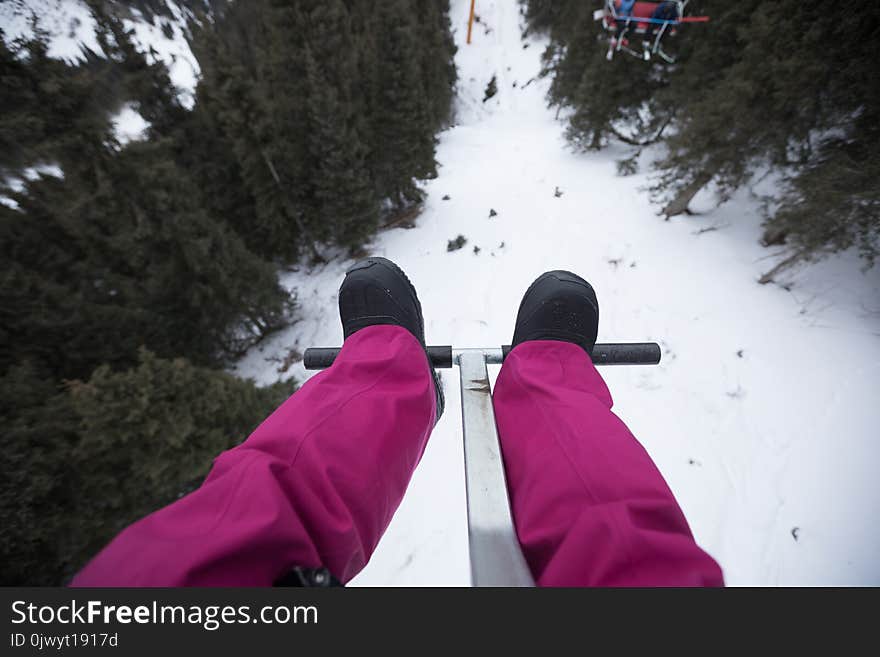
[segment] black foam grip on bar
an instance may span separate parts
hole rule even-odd
[[[595,345],[591,357],[594,364],[599,365],[651,365],[658,364],[661,359],[661,351],[659,345],[655,343],[601,343]],[[511,350],[510,344],[502,346],[503,357],[506,358]]]
[[[655,343],[606,343],[595,345],[591,358],[596,365],[633,365],[637,364],[648,365],[658,364],[661,359],[661,351],[659,345]],[[331,366],[339,352],[341,348],[310,348],[305,351],[303,362],[305,369],[310,370],[324,369]],[[451,368],[453,364],[452,359],[452,346],[428,346],[428,352],[434,368]],[[505,359],[512,348],[508,345],[503,345],[502,349]]]
[[[443,346],[428,346],[427,350],[433,366],[435,368],[452,368],[453,364],[452,353],[452,346],[445,345]]]
[[[308,348],[305,352],[303,360],[304,369],[313,370],[324,369],[330,367],[339,353],[341,348]],[[429,346],[428,351],[433,367],[438,368],[451,368],[453,364],[452,361],[452,347],[447,345],[445,346]]]
[[[593,363],[597,365],[626,365],[633,364],[654,365],[659,363],[661,359],[661,350],[659,345],[655,343],[606,343],[604,344],[596,344],[591,355]]]

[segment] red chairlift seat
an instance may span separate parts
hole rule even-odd
[[[616,29],[618,21],[625,21],[630,18],[630,30],[637,34],[642,34],[646,33],[649,25],[649,21],[661,2],[651,2],[639,1],[635,3],[631,16],[621,16],[619,12],[621,5],[621,0],[614,0],[614,13],[606,11],[604,17],[605,27],[612,30]],[[674,33],[674,27],[670,27],[666,33]]]

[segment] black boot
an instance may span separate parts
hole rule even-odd
[[[414,287],[402,270],[390,260],[380,257],[370,257],[359,262],[349,268],[341,285],[339,295],[339,307],[345,340],[360,329],[374,325],[395,325],[403,327],[416,337],[424,348],[427,356],[422,309]],[[431,367],[437,399],[437,421],[444,411],[444,398],[437,372]]]
[[[549,271],[538,277],[525,293],[519,309],[512,343],[512,347],[529,340],[552,340],[570,342],[582,347],[590,356],[597,338],[599,313],[597,298],[593,289],[587,281],[569,271]]]

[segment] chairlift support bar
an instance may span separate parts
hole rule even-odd
[[[516,533],[510,508],[506,479],[494,413],[487,364],[500,365],[510,351],[511,347],[457,349],[450,346],[428,346],[427,351],[433,367],[444,368],[459,367],[460,378],[469,543],[472,586],[492,586],[525,587],[534,586],[534,581],[524,557]],[[596,344],[591,356],[595,365],[658,364],[661,357],[660,347],[655,343],[633,343],[629,344]],[[305,351],[303,362],[306,369],[313,370],[331,367],[341,348],[310,348]]]
[[[612,15],[614,21],[629,22],[634,24],[645,23],[663,24],[676,25],[684,23],[702,23],[710,21],[710,16],[704,16],[682,17],[681,18],[668,20],[662,19],[646,18],[634,16],[624,16]]]

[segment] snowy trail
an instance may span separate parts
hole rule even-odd
[[[722,563],[729,584],[880,584],[880,490],[873,474],[880,457],[880,267],[864,275],[850,253],[789,276],[790,289],[754,282],[771,265],[770,252],[757,244],[761,226],[757,203],[745,193],[702,216],[662,222],[643,191],[648,176],[617,177],[614,160],[630,153],[616,146],[597,154],[574,154],[565,145],[562,126],[545,106],[546,80],[536,80],[544,41],[522,40],[518,4],[513,0],[477,2],[481,22],[474,27],[474,44],[464,45],[468,0],[453,0],[451,17],[458,42],[459,91],[457,125],[440,135],[438,179],[428,182],[426,207],[413,230],[396,229],[378,235],[370,251],[397,260],[417,286],[425,311],[428,342],[464,346],[499,345],[510,341],[517,305],[528,284],[545,269],[573,269],[595,284],[601,306],[600,341],[659,341],[665,348],[660,367],[604,369],[617,412],[652,455],[681,503],[699,542]],[[362,585],[466,585],[468,581],[466,518],[458,384],[454,371],[445,375],[446,413],[436,428],[404,501],[368,567],[353,582]],[[297,291],[303,320],[256,349],[237,366],[237,373],[268,383],[282,376],[308,377],[299,363],[281,375],[278,362],[292,349],[340,344],[342,335],[336,312],[336,292],[348,262],[334,261],[319,270],[285,274],[283,284]],[[482,94],[492,76],[497,75],[499,94],[484,104]],[[461,234],[469,240],[463,249],[447,253],[447,241]],[[709,225],[720,229],[695,235]]]

